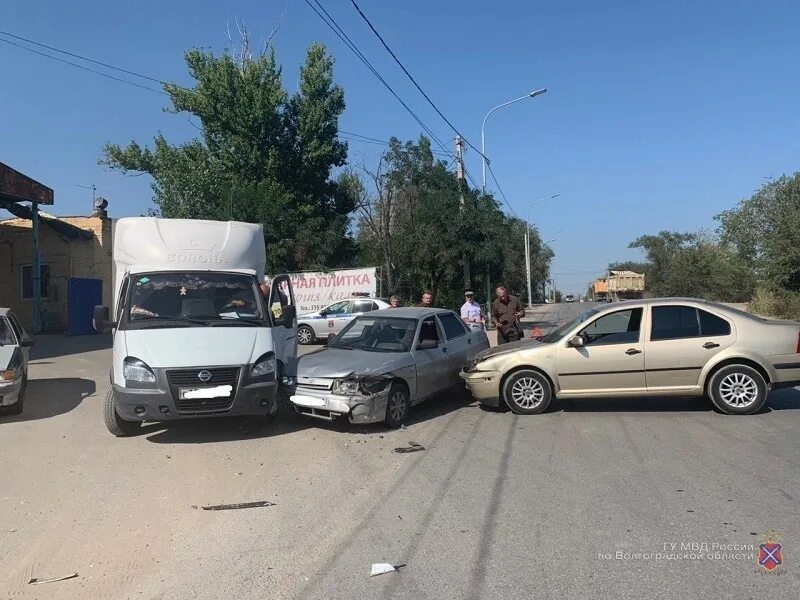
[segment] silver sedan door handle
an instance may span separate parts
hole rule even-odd
[[[720,346],[720,344],[710,341],[709,341],[704,344],[703,343],[703,348],[707,349],[711,349],[716,348]]]
[[[628,355],[633,355],[640,354],[642,351],[638,349],[634,348],[630,348],[624,352]]]

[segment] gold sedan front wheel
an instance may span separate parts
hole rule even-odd
[[[505,379],[502,389],[502,396],[508,406],[514,413],[527,415],[543,413],[549,405],[552,398],[552,387],[546,377],[537,371],[530,369],[521,369],[513,373]]]

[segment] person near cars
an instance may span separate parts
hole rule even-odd
[[[401,301],[398,295],[391,295],[389,299],[389,308],[400,308],[401,306]]]
[[[433,308],[433,297],[431,291],[424,291],[421,298],[421,301],[418,307],[427,308]]]
[[[484,320],[481,313],[481,305],[475,301],[473,290],[468,289],[464,291],[465,301],[460,310],[460,315],[463,321],[471,328],[483,329]]]
[[[504,285],[499,285],[496,290],[497,298],[492,305],[492,319],[497,328],[497,340],[498,344],[502,344],[510,342],[519,341],[523,337],[520,319],[525,316],[525,312],[520,302],[518,297],[510,295]]]

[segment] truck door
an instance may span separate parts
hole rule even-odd
[[[268,302],[269,315],[273,326],[273,340],[276,357],[281,368],[280,376],[296,377],[297,351],[297,310],[290,277],[286,275],[279,275],[272,280]]]

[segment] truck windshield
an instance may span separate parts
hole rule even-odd
[[[265,325],[263,304],[253,277],[244,274],[222,273],[162,273],[141,274],[133,276],[127,312],[129,323],[134,328]]]

